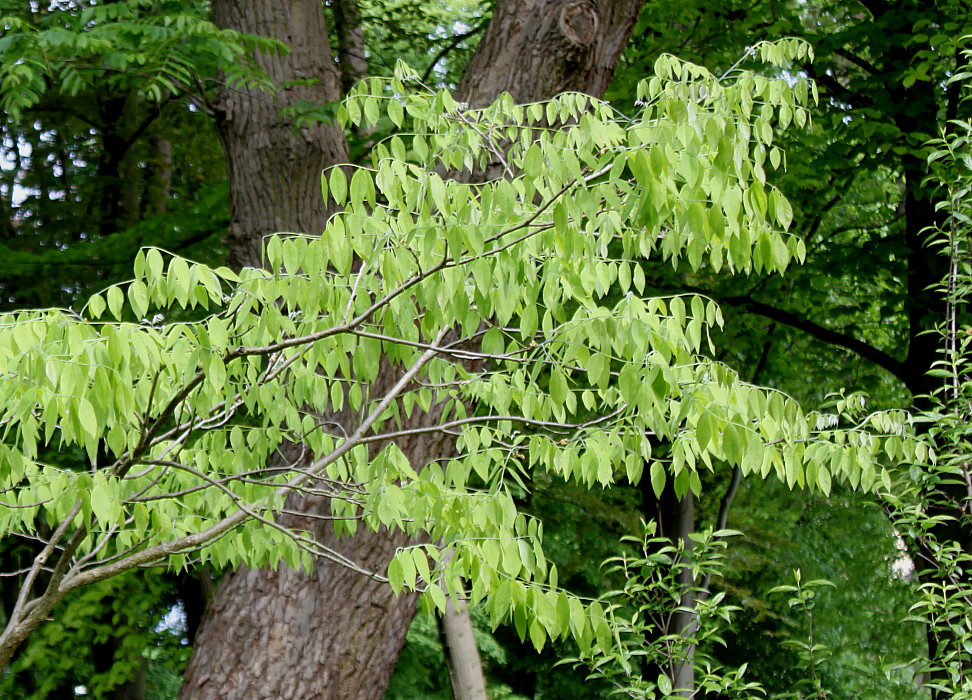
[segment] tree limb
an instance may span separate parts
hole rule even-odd
[[[757,301],[746,295],[722,298],[718,301],[739,307],[804,332],[823,342],[849,350],[883,368],[900,380],[907,383],[909,375],[905,364],[873,346],[850,335],[827,328],[815,322],[803,318],[791,312]]]
[[[462,41],[476,35],[484,29],[487,23],[486,21],[482,21],[468,32],[460,34],[455,37],[435,55],[423,74],[421,78],[421,83],[427,83],[436,65],[449,53],[457,48]]]

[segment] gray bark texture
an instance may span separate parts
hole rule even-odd
[[[320,174],[328,166],[349,161],[344,133],[334,124],[320,124],[295,130],[291,121],[283,117],[280,110],[302,99],[315,103],[333,102],[341,98],[340,79],[331,54],[321,1],[317,0],[294,0],[284,3],[268,1],[213,0],[213,20],[218,26],[283,41],[291,49],[287,55],[257,54],[257,63],[276,84],[297,80],[317,82],[284,88],[277,96],[257,90],[227,89],[222,92],[217,126],[228,160],[232,217],[227,239],[231,266],[261,266],[264,237],[277,232],[322,233],[329,211],[321,196]]]
[[[332,562],[319,559],[311,575],[281,567],[278,571],[241,569],[226,573],[200,626],[180,697],[186,700],[276,699],[373,700],[383,697],[415,610],[415,596],[393,596],[389,587]],[[213,15],[218,26],[282,40],[292,48],[286,56],[258,56],[259,63],[274,81],[317,78],[318,84],[289,89],[279,96],[228,90],[223,97],[223,116],[219,126],[229,165],[232,219],[228,240],[232,265],[260,265],[263,236],[282,230],[313,234],[321,232],[329,210],[320,195],[320,172],[327,167],[348,160],[344,134],[329,124],[294,131],[279,111],[291,99],[331,102],[339,97],[339,76],[329,48],[322,4],[319,0],[297,0],[287,3],[264,0],[213,0]],[[602,0],[594,2],[499,0],[491,27],[477,50],[469,70],[477,74],[460,85],[458,99],[477,104],[488,103],[506,89],[523,101],[542,99],[569,88],[600,96],[606,87],[643,0]],[[407,541],[402,533],[360,531],[352,538],[336,539],[328,521],[284,515],[278,520],[312,531],[321,543],[368,571],[383,572],[394,551]],[[452,450],[451,441],[425,438],[400,446],[417,467]],[[286,509],[321,515],[330,514],[327,501],[290,498]],[[398,381],[400,368],[383,367],[372,393]],[[438,416],[415,413],[412,420],[429,424]]]
[[[612,79],[617,63],[644,2],[639,0],[498,0],[486,32],[468,66],[458,89],[458,97],[473,107],[482,107],[492,102],[502,92],[509,92],[518,104],[546,99],[565,91],[578,91],[600,98]]]

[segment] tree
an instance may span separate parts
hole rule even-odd
[[[275,649],[273,678],[293,676],[294,669],[303,669],[308,678],[293,682],[322,683],[338,698],[371,697],[388,682],[415,608],[415,596],[393,598],[387,589],[342,567],[321,563],[310,576],[293,571],[242,571],[227,574],[197,644],[187,677],[185,694],[192,697],[226,692],[219,686],[204,690],[214,668],[236,668],[250,679],[235,690],[245,694],[246,682],[263,687],[267,666],[251,662],[249,655]],[[294,50],[285,56],[258,56],[258,64],[280,85],[315,77],[312,86],[287,91],[275,105],[258,92],[226,91],[220,127],[230,166],[234,221],[230,238],[230,259],[238,264],[259,264],[263,237],[274,231],[316,233],[323,228],[328,209],[317,195],[322,168],[349,160],[342,133],[332,125],[318,124],[295,132],[292,124],[279,120],[279,110],[294,101],[333,102],[340,98],[339,74],[331,58],[320,2],[310,0],[283,8],[276,2],[249,3],[243,12],[236,2],[215,2],[214,19],[221,26],[249,34],[287,30],[270,38],[286,41]],[[544,2],[528,7],[518,2],[499,2],[454,98],[480,107],[507,90],[519,101],[535,101],[569,89],[599,96],[605,88],[641,6],[640,0],[617,0],[595,6],[588,2]],[[352,542],[337,542],[328,522],[320,522],[317,535],[368,570],[377,570],[406,539],[402,536],[359,533]],[[454,451],[449,440],[434,442],[424,437],[402,448],[416,466]],[[386,392],[395,375],[378,374],[375,392]],[[346,37],[353,13],[341,12],[338,34]],[[246,648],[236,643],[235,633],[264,642]],[[306,634],[292,635],[293,625],[310,617],[315,623],[301,622]],[[437,421],[417,414],[415,428]],[[269,619],[294,621],[281,627],[268,624]],[[322,672],[323,659],[336,660]],[[285,591],[301,591],[296,598]]]
[[[26,8],[15,2],[9,8],[10,41],[5,42],[4,104],[28,126],[36,123],[31,117],[65,95],[82,105],[79,93],[97,103],[106,93],[130,115],[147,114],[141,125],[118,124],[128,130],[118,140],[120,148],[108,148],[115,118],[102,118],[107,160],[129,167],[124,179],[99,170],[94,181],[107,198],[103,206],[89,200],[95,213],[114,212],[119,198],[111,195],[123,183],[129,205],[136,200],[138,156],[132,148],[163,112],[188,100],[196,111],[216,117],[229,158],[234,221],[246,221],[252,228],[231,225],[230,258],[234,264],[258,263],[261,237],[279,229],[320,232],[327,208],[315,195],[320,167],[347,159],[342,133],[315,120],[323,113],[315,111],[341,97],[334,90],[334,69],[320,31],[325,25],[319,4],[305,3],[297,8],[306,22],[292,22],[287,40],[294,40],[295,52],[282,56],[282,45],[215,28],[205,20],[205,4],[189,2],[115,2],[89,7]],[[594,82],[585,89],[601,90],[640,6],[639,2],[604,3],[599,17],[588,3],[570,3],[557,25],[533,20],[520,45],[549,40],[568,29],[568,47],[536,65],[551,70],[557,61],[577,62],[566,87],[583,87],[589,75]],[[140,244],[149,241],[180,251],[186,240],[199,243],[201,228],[210,243],[226,213],[212,214],[213,198],[191,211],[202,226],[188,226],[185,208],[169,219],[156,219],[121,236],[113,229],[91,235],[70,224],[70,254],[79,264],[79,282],[61,285],[73,293],[65,302],[82,299],[92,279],[85,268],[109,255],[112,261],[128,260]],[[361,72],[359,41],[369,39],[358,23],[363,14],[384,28],[414,25],[413,35],[428,34],[421,21],[388,18],[382,4],[363,3],[364,13],[356,12],[355,2],[333,3],[344,85]],[[215,7],[218,20],[262,33],[259,21],[271,19],[268,8],[252,7],[241,13],[227,2]],[[266,171],[246,169],[265,143],[273,142],[278,165]],[[20,258],[31,276],[51,257],[35,254],[36,248]],[[605,36],[574,35],[574,24],[599,21]],[[201,150],[183,133],[172,140],[193,155],[176,161],[180,166]],[[438,50],[428,73],[460,43],[460,37]],[[554,3],[534,10],[534,18],[560,17]],[[285,90],[268,97],[267,73]],[[260,71],[248,56],[255,47],[264,53]],[[66,222],[77,222],[77,213],[63,217],[69,206],[52,206]],[[440,8],[432,8],[447,28],[455,22]],[[243,104],[249,115],[244,128],[236,118]],[[500,92],[504,80],[480,87]],[[302,133],[291,133],[291,122],[305,125]],[[226,91],[214,96],[212,86],[218,82]],[[275,198],[273,213],[260,204]],[[47,221],[47,216],[33,211],[35,221]],[[104,217],[109,227],[116,225],[115,217]],[[280,180],[283,173],[293,174],[292,181]],[[36,300],[51,299],[49,289]],[[58,247],[68,246],[60,236],[55,242]],[[18,245],[29,240],[18,232]],[[164,182],[151,191],[166,191]],[[72,160],[61,157],[62,169]],[[92,112],[81,108],[82,119]],[[8,195],[22,184],[9,186]]]
[[[937,285],[947,266],[947,259],[925,243],[928,227],[941,225],[944,214],[934,204],[943,196],[940,177],[928,177],[929,138],[954,128],[951,118],[968,118],[968,104],[961,101],[959,85],[947,78],[963,72],[967,59],[956,40],[969,33],[967,2],[927,2],[745,3],[730,0],[712,3],[683,3],[676,13],[663,3],[648,5],[635,31],[632,51],[622,65],[632,73],[662,50],[677,46],[680,54],[713,66],[731,65],[736,47],[771,36],[802,36],[816,47],[817,59],[801,67],[819,83],[823,99],[812,133],[794,132],[781,136],[789,168],[773,180],[795,204],[795,234],[805,237],[809,262],[781,279],[747,280],[709,274],[671,274],[660,265],[649,275],[658,290],[683,290],[686,283],[722,302],[731,334],[723,338],[725,352],[743,367],[762,368],[760,379],[813,403],[849,384],[868,390],[877,406],[922,406],[941,380],[929,374],[937,357],[937,334],[932,331],[945,315],[945,297]],[[939,481],[945,500],[931,499],[943,517],[941,540],[971,541],[963,517],[965,488]],[[626,83],[620,79],[611,97],[623,95]],[[911,556],[919,556],[921,544],[910,543]]]
[[[229,219],[223,156],[207,110],[217,69],[223,69],[226,82],[267,80],[248,68],[245,38],[216,28],[204,16],[205,5],[199,2],[76,4],[41,5],[7,1],[0,5],[3,27],[2,54],[3,147],[2,194],[5,217],[0,249],[5,262],[0,272],[1,308],[76,306],[96,290],[131,275],[131,262],[140,246],[149,243],[208,262],[222,261],[221,239]],[[51,641],[65,638],[72,651],[67,656],[38,638],[18,662],[14,695],[42,694],[54,686],[64,695],[80,684],[99,694],[110,685],[123,694],[119,681],[123,670],[138,666],[133,688],[158,671],[180,675],[186,652],[178,648],[180,637],[168,629],[158,632],[161,619],[180,597],[186,602],[190,635],[194,600],[188,598],[185,577],[171,575],[163,582],[135,576],[73,596],[45,637]],[[6,540],[0,548],[4,570],[19,570],[41,550],[33,542]],[[81,463],[81,454],[51,449],[42,457],[68,469]],[[12,608],[17,597],[15,581],[6,577],[0,584],[6,611]],[[78,619],[93,618],[97,624],[79,628]],[[45,667],[38,659],[55,659],[55,665]],[[143,668],[143,652],[155,657]],[[166,662],[157,656],[164,647]]]
[[[680,490],[698,489],[697,469],[715,459],[827,491],[834,476],[873,486],[881,434],[901,432],[895,415],[872,415],[861,429],[811,431],[812,421],[789,399],[741,382],[729,368],[699,356],[708,328],[719,325],[718,307],[700,298],[642,299],[631,293],[609,309],[599,303],[614,279],[636,291],[644,283],[630,259],[645,255],[770,271],[782,271],[800,246],[771,227],[790,222],[786,201],[762,183],[760,160],[773,134],[764,109],[753,112],[752,96],[802,114],[802,87],[743,74],[720,83],[703,70],[668,58],[641,88],[647,110],[633,122],[586,96],[572,94],[524,108],[504,98],[482,112],[464,109],[446,92],[415,91],[404,68],[390,85],[367,85],[344,108],[351,122],[373,122],[383,104],[391,122],[413,119],[410,163],[401,137],[377,146],[371,168],[331,169],[325,189],[343,209],[320,238],[274,236],[267,245],[268,270],[211,268],[150,249],[136,257],[135,280],[92,297],[80,315],[58,310],[22,312],[4,317],[4,426],[14,439],[3,445],[11,508],[3,512],[3,529],[44,539],[44,549],[30,567],[2,638],[3,662],[66,594],[139,565],[163,562],[178,568],[193,563],[310,566],[312,554],[351,564],[306,526],[318,517],[336,517],[343,530],[395,528],[430,540],[399,550],[386,569],[392,590],[423,588],[437,608],[467,586],[474,602],[486,598],[494,623],[509,618],[537,646],[569,632],[584,646],[611,644],[604,613],[560,592],[539,546],[543,528],[518,515],[501,477],[521,474],[528,462],[584,484],[612,484],[623,472],[637,481],[646,460],[656,489],[671,477]],[[458,458],[416,470],[395,441],[459,430]],[[433,168],[479,169],[497,156],[497,133],[509,141],[504,157],[514,178],[473,185],[444,181]],[[37,460],[37,446],[51,442],[84,450],[88,470],[63,469]],[[331,497],[331,511],[310,510],[291,526],[283,518],[294,494]],[[433,426],[400,429],[395,421],[439,404],[447,407]],[[383,395],[374,391],[380,357],[389,357],[398,379]],[[314,417],[346,410],[361,416],[349,434]],[[268,460],[286,439],[310,451],[278,467]],[[803,44],[764,45],[762,57],[783,65]],[[182,308],[185,320],[126,322]],[[912,455],[924,448],[904,436],[887,443]],[[651,456],[657,438],[671,439],[671,455]],[[724,188],[720,199],[703,197],[715,181]],[[483,413],[465,414],[466,399],[476,399]],[[656,167],[663,155],[674,156],[672,169]]]

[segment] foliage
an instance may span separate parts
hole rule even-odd
[[[708,530],[690,535],[691,547],[682,538],[674,542],[664,537],[655,537],[655,523],[649,523],[642,538],[623,538],[637,546],[637,553],[608,559],[604,564],[608,575],[619,574],[624,585],[622,589],[609,592],[603,596],[607,611],[614,621],[613,630],[617,638],[608,646],[597,645],[581,658],[566,660],[591,666],[593,678],[605,678],[615,686],[617,694],[633,698],[682,697],[684,693],[718,693],[720,697],[763,697],[762,687],[744,679],[746,664],[731,672],[719,667],[704,649],[714,644],[725,644],[720,633],[731,624],[731,615],[739,608],[726,602],[724,592],[709,596],[708,582],[725,566],[725,538],[740,533]],[[676,681],[678,666],[693,663],[696,669],[696,688],[679,688]],[[677,613],[685,608],[693,612],[695,620],[691,630],[677,629]],[[684,585],[685,573],[695,584]]]
[[[489,20],[489,12],[482,0],[393,0],[389,2],[360,2],[365,35],[365,43],[369,50],[369,59],[379,67],[378,73],[388,74],[395,68],[395,60],[402,60],[423,72],[424,82],[454,89],[460,80],[471,52]]]
[[[43,10],[12,0],[0,3],[0,25],[5,29],[0,44],[0,108],[15,117],[36,104],[50,91],[72,98],[95,84],[106,85],[109,90],[133,90],[149,101],[160,102],[172,95],[188,93],[202,96],[211,89],[201,82],[201,76],[214,76],[222,70],[227,86],[258,85],[270,90],[273,86],[253,64],[252,49],[268,52],[287,50],[281,43],[218,28],[202,16],[201,4],[193,0],[131,0],[93,5],[69,3],[67,7]]]
[[[171,582],[151,572],[129,572],[120,576],[74,591],[25,645],[0,679],[0,690],[6,697],[44,698],[75,694],[73,688],[79,675],[78,663],[86,667],[81,675],[88,694],[95,697],[107,696],[110,690],[130,679],[142,664],[146,664],[155,697],[175,697],[171,687],[175,678],[177,690],[182,670],[188,658],[188,649],[181,644],[182,634],[164,625],[163,617],[171,610],[174,598]],[[91,665],[91,658],[103,660],[107,648],[111,648],[110,664]],[[71,654],[63,653],[67,642],[71,647]],[[168,684],[169,694],[159,694]],[[112,644],[113,640],[120,640],[116,649]]]
[[[428,607],[420,609],[408,631],[408,640],[385,695],[385,700],[451,700],[454,696],[445,659],[441,634],[435,613]],[[475,625],[474,633],[477,647],[481,655],[485,671],[507,667],[510,662],[505,649],[487,630],[489,622],[484,610],[479,608],[470,611]],[[497,680],[493,674],[487,673],[488,698],[499,700],[527,700],[525,696],[513,692],[508,685]]]
[[[794,578],[784,572],[799,568],[805,579],[828,579],[838,584],[816,596],[813,613],[814,639],[830,648],[831,656],[818,669],[823,687],[836,695],[911,700],[927,696],[916,685],[911,660],[926,651],[923,628],[903,621],[917,595],[902,542],[873,496],[837,488],[827,498],[788,491],[773,482],[746,481],[733,503],[732,525],[746,534],[732,543],[729,554],[730,559],[718,587],[742,607],[725,635],[727,646],[716,650],[717,659],[730,667],[749,662],[748,676],[760,682],[771,697],[791,691],[807,677],[796,650],[783,641],[809,639],[809,619],[789,609],[783,596],[768,594],[769,590]]]
[[[832,653],[827,646],[818,642],[814,637],[813,618],[818,590],[826,586],[834,587],[833,582],[822,579],[803,581],[800,569],[793,571],[795,584],[778,586],[771,590],[769,594],[788,593],[792,595],[787,602],[789,608],[806,617],[808,625],[807,640],[788,639],[785,643],[797,649],[808,676],[801,685],[806,685],[809,690],[809,697],[826,697],[821,681],[818,668]],[[801,698],[806,697],[798,688],[783,697]]]
[[[3,661],[69,592],[143,565],[310,566],[313,554],[354,565],[275,519],[290,492],[328,494],[339,531],[392,526],[439,543],[401,549],[382,576],[395,590],[422,589],[438,608],[468,582],[473,604],[486,598],[492,625],[508,620],[539,649],[550,639],[572,635],[583,651],[611,640],[604,608],[564,594],[541,548],[542,524],[519,515],[504,478],[520,479],[527,464],[591,487],[647,477],[658,492],[669,479],[679,493],[700,489],[699,471],[719,462],[828,493],[834,479],[867,489],[888,480],[880,460],[923,459],[927,448],[909,436],[899,414],[872,414],[847,430],[804,411],[786,396],[742,382],[732,370],[701,355],[722,315],[714,302],[695,296],[642,299],[641,257],[746,272],[778,273],[803,254],[801,242],[783,235],[793,213],[777,189],[767,184],[765,168],[781,166],[772,124],[805,123],[813,86],[738,72],[719,80],[702,68],[663,56],[638,92],[645,109],[633,120],[584,95],[566,94],[541,105],[515,106],[507,95],[485,110],[467,111],[444,91],[412,90],[414,74],[401,66],[392,82],[367,81],[338,112],[353,124],[375,123],[383,112],[414,133],[376,146],[371,167],[333,168],[322,181],[325,195],[344,207],[319,238],[274,235],[266,247],[269,270],[212,268],[149,248],[137,255],[134,280],[92,296],[80,314],[54,309],[6,314],[0,341],[5,506],[0,525],[3,534],[41,538],[46,547],[27,572],[3,638]],[[457,430],[460,456],[444,464],[410,465],[395,440]],[[497,158],[510,178],[472,185],[443,179],[434,168],[475,170]],[[785,41],[758,46],[754,54],[779,66],[809,52],[804,43]],[[39,446],[83,450],[87,468],[70,470],[39,460]],[[304,445],[307,453],[288,463],[274,457],[287,441]],[[437,406],[433,425],[399,428],[403,420]],[[610,308],[599,303],[616,280],[626,295]],[[330,415],[357,416],[351,430],[335,432]],[[658,439],[671,442],[670,451],[652,454]],[[467,400],[482,408],[467,415]]]
[[[916,662],[937,697],[972,698],[972,678],[968,672],[972,663],[972,601],[967,574],[972,561],[969,543],[956,534],[971,517],[968,511],[969,485],[972,481],[969,460],[972,412],[972,380],[968,368],[972,352],[972,329],[968,307],[972,286],[972,252],[969,247],[972,228],[972,157],[970,153],[972,123],[954,120],[940,139],[935,141],[928,159],[935,167],[933,176],[948,190],[939,207],[948,214],[944,224],[930,232],[929,244],[944,249],[951,263],[941,288],[948,302],[947,316],[938,328],[942,343],[941,359],[930,373],[942,383],[934,396],[926,397],[927,407],[920,417],[937,446],[937,460],[916,464],[896,475],[895,488],[884,495],[894,524],[915,546],[912,553],[920,582],[919,594],[912,608],[913,618],[926,626],[929,643],[929,659]],[[967,89],[971,75],[967,70],[955,74],[950,81]]]
[[[228,209],[223,158],[206,110],[216,87],[217,55],[236,55],[247,43],[232,33],[220,33],[202,19],[203,3],[115,3],[85,8],[76,3],[52,4],[41,9],[38,4],[9,2],[3,6],[5,32],[0,44],[0,71],[14,71],[37,88],[26,91],[16,80],[3,80],[0,99],[7,107],[1,124],[3,168],[0,172],[0,194],[4,216],[0,231],[0,249],[7,263],[0,274],[3,309],[76,304],[107,284],[130,276],[131,261],[139,248],[149,243],[214,262],[220,249],[215,237],[225,229]],[[190,82],[156,96],[151,85],[167,63],[182,65],[190,61],[199,69]]]

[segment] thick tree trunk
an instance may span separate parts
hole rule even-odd
[[[415,610],[416,596],[393,597],[390,587],[331,562],[318,561],[311,575],[282,566],[277,571],[241,569],[226,575],[200,628],[182,691],[182,698],[222,700],[294,699],[357,700],[382,697]],[[382,571],[393,554],[407,539],[400,533],[360,533],[356,537],[337,540],[328,521],[309,521],[302,524],[330,548],[351,559],[364,569]],[[327,515],[327,503],[298,503],[293,500],[287,505],[308,508]]]
[[[226,573],[201,624],[181,692],[182,698],[380,698],[393,668],[416,604],[412,597],[393,598],[390,588],[329,562],[318,561],[311,575],[283,567],[276,571],[243,569]],[[329,211],[320,195],[320,174],[325,168],[348,159],[345,137],[335,125],[321,124],[296,131],[280,110],[298,98],[324,104],[341,98],[340,82],[328,43],[322,4],[317,0],[303,0],[282,4],[269,0],[241,3],[217,0],[213,4],[214,19],[219,26],[282,40],[292,49],[286,56],[258,55],[258,63],[276,83],[309,78],[317,83],[288,89],[277,96],[229,89],[223,94],[220,130],[229,166],[232,218],[228,239],[230,263],[236,266],[261,265],[263,237],[281,231],[316,234],[322,231]],[[364,531],[354,538],[337,542],[329,521],[311,520],[301,525],[316,535],[322,544],[355,560],[364,569],[381,572],[404,537]],[[328,504],[290,501],[287,508],[329,514]]]
[[[366,700],[382,698],[416,606],[414,596],[393,597],[389,588],[328,561],[318,561],[310,575],[281,567],[278,571],[240,569],[226,574],[199,629],[181,693],[182,699],[264,698]],[[344,136],[334,126],[322,125],[294,132],[279,110],[295,98],[327,103],[339,97],[339,78],[328,43],[322,4],[317,0],[297,0],[293,2],[213,0],[214,19],[219,26],[283,40],[292,48],[287,56],[258,56],[259,63],[275,82],[314,77],[319,84],[289,89],[277,97],[234,90],[225,92],[220,132],[228,158],[233,216],[228,241],[232,265],[260,264],[263,237],[279,230],[315,234],[322,231],[328,210],[321,200],[319,179],[322,169],[348,159]],[[513,37],[488,33],[475,56],[477,79],[460,89],[459,99],[484,103],[509,89],[521,100],[541,99],[564,89],[579,89],[599,96],[604,90],[640,8],[641,0],[601,0],[596,13],[590,2],[513,2],[501,0],[495,13],[530,30]],[[404,537],[398,533],[361,531],[353,538],[336,540],[329,522],[311,519],[298,524],[314,533],[323,545],[343,554],[367,570],[381,572]],[[449,444],[427,440],[403,448],[417,466],[450,450]],[[328,514],[328,503],[290,500],[287,507]],[[547,49],[534,51],[531,41],[543,41]],[[549,24],[551,12],[560,20]]]
[[[331,54],[321,1],[317,0],[295,0],[291,2],[214,0],[212,4],[214,20],[218,26],[281,40],[291,48],[287,55],[257,55],[257,63],[276,84],[305,80],[313,83],[288,87],[276,95],[243,89],[228,89],[222,93],[218,129],[228,159],[232,218],[227,240],[232,266],[261,265],[263,237],[277,232],[322,233],[329,209],[321,197],[320,174],[326,167],[349,160],[344,133],[334,124],[319,124],[297,130],[280,111],[301,99],[319,104],[341,99],[339,76]]]
[[[519,104],[544,99],[565,91],[577,91],[601,97],[612,78],[618,61],[643,4],[642,0],[498,0],[488,28],[468,66],[458,90],[459,98],[476,108],[491,103],[501,92],[508,91]]]

